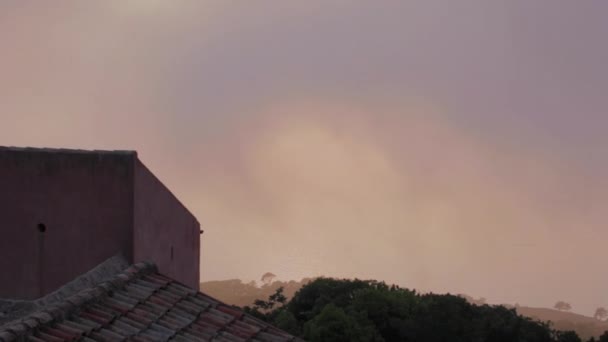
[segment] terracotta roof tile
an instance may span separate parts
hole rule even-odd
[[[56,337],[50,335],[43,332],[40,332],[36,334],[41,340],[46,341],[54,342],[57,341],[63,341],[63,339]],[[29,336],[28,337],[29,339]]]
[[[170,340],[181,342],[208,341],[258,341],[262,342],[275,341],[299,341],[296,338],[244,313],[237,308],[227,305],[158,273],[154,264],[142,263],[131,266],[111,279],[94,287],[85,289],[63,301],[42,309],[18,320],[0,327],[0,342],[21,340],[37,342],[46,341],[130,341],[141,342]]]
[[[46,340],[33,336],[29,336],[28,339],[28,341],[39,342],[43,342]]]

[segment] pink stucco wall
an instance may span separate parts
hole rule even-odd
[[[2,275],[0,283],[0,297],[32,299],[56,289],[68,281],[115,254],[122,253],[127,257],[131,256],[132,235],[130,231],[132,219],[132,196],[133,188],[128,186],[132,178],[134,153],[120,153],[104,154],[51,152],[42,150],[22,150],[0,149],[0,271]],[[46,232],[39,232],[38,224],[45,224]]]
[[[160,272],[184,283],[194,288],[198,288],[199,282],[200,225],[196,219],[180,202],[138,159],[135,164],[134,237],[134,260],[154,260]]]

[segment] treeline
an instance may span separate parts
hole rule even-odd
[[[246,311],[291,333],[310,341],[414,341],[437,342],[443,341],[460,342],[582,342],[581,338],[573,331],[555,331],[549,324],[518,315],[516,311],[502,306],[473,305],[460,296],[451,295],[425,294],[375,281],[351,280],[341,280],[329,278],[318,278],[304,286],[288,301],[281,287],[265,300],[256,300],[254,305],[245,307]],[[587,341],[608,342],[608,334],[604,333],[598,341],[593,338]]]

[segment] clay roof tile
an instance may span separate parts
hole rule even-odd
[[[127,268],[110,280],[85,289],[60,302],[30,314],[16,322],[0,327],[0,342],[17,340],[48,341],[77,340],[90,341],[165,341],[170,339],[186,342],[213,339],[217,341],[243,341],[247,340],[274,341],[291,341],[295,338],[241,311],[158,273],[155,265],[150,263],[137,263]]]

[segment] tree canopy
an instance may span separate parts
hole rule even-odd
[[[597,308],[594,314],[594,318],[598,319],[599,320],[604,320],[607,316],[608,318],[608,309],[607,311],[604,307],[601,307]]]
[[[510,342],[514,341],[537,342],[577,342],[581,340],[574,331],[554,331],[549,324],[518,315],[516,311],[502,306],[474,305],[461,296],[432,294],[421,294],[414,291],[372,280],[344,280],[329,278],[319,278],[300,288],[289,302],[285,301],[281,289],[267,300],[256,301],[255,307],[245,307],[247,311],[293,334],[300,336],[309,341],[399,341]]]
[[[572,308],[570,304],[566,302],[562,301],[558,301],[554,306],[554,308],[560,311],[570,311]]]

